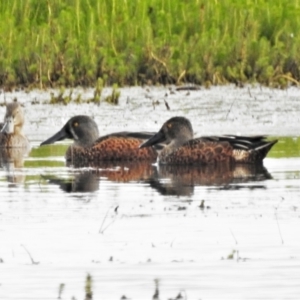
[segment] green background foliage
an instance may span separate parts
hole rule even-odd
[[[299,79],[300,47],[300,1],[294,0],[230,0],[226,1],[216,0],[209,1],[199,0],[12,0],[0,0],[0,86],[8,88],[20,85],[37,87],[76,86],[94,86],[98,78],[102,78],[107,86],[116,83],[120,85],[181,83],[190,82],[206,85],[232,82],[239,84],[246,82],[257,82],[267,85],[284,87],[291,83],[298,84]]]

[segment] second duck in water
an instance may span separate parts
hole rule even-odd
[[[74,116],[65,124],[61,130],[45,141],[40,144],[42,145],[51,144],[64,139],[74,139],[74,144],[69,147],[66,153],[66,160],[70,162],[75,161],[91,162],[106,161],[137,161],[146,160],[155,161],[157,154],[156,150],[152,147],[143,149],[139,149],[139,145],[145,140],[152,136],[154,133],[132,132],[122,132],[110,134],[99,138],[99,134],[98,127],[94,120],[88,116],[82,115]]]
[[[23,110],[21,106],[18,102],[7,103],[6,109],[6,113],[4,119],[4,123],[0,123],[0,148],[16,148],[29,149],[30,145],[27,137],[23,134],[22,130],[24,122],[24,114]]]
[[[189,120],[183,117],[173,117],[164,123],[160,131],[144,143],[139,146],[142,148],[152,146],[158,143],[165,143],[165,147],[160,152],[158,158],[159,163],[163,164],[206,165],[225,162],[234,163],[261,163],[271,148],[278,140],[266,141],[264,136],[257,136],[247,137],[231,135],[221,136],[202,137],[193,139],[193,131],[192,126]]]

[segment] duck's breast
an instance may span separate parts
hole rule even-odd
[[[30,148],[30,145],[28,140],[24,135],[18,134],[10,134],[0,133],[0,147],[13,148]]]

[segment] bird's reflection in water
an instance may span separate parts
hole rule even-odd
[[[100,186],[100,180],[103,179],[114,182],[128,182],[147,183],[152,187],[164,195],[175,195],[180,196],[193,194],[195,186],[206,186],[213,187],[217,189],[264,188],[264,184],[248,184],[252,182],[261,182],[272,177],[263,165],[235,165],[221,164],[214,166],[190,166],[162,165],[158,167],[154,166],[149,162],[101,162],[87,165],[85,163],[83,169],[80,163],[69,165],[70,169],[70,178],[66,179],[52,176],[42,176],[51,184],[59,185],[62,190],[69,193],[82,192],[93,192],[98,190]]]
[[[25,181],[25,174],[20,170],[23,168],[24,164],[24,157],[27,156],[30,150],[29,149],[21,148],[0,148],[0,168],[4,169],[6,173],[7,181],[13,183],[13,187],[16,184],[24,183]]]
[[[60,178],[56,176],[48,175],[42,175],[43,179],[48,181],[48,183],[53,184],[59,186],[62,191],[69,193],[74,193],[79,192],[77,193],[93,192],[98,190],[99,188],[99,179],[97,175],[97,172],[93,170],[80,170],[82,171],[75,172],[71,172],[70,177],[68,178]]]
[[[100,186],[100,182],[101,178],[105,178],[107,180],[115,182],[130,182],[134,181],[139,182],[144,182],[153,176],[155,170],[150,162],[101,162],[97,163],[93,163],[88,165],[84,164],[84,168],[81,168],[80,163],[69,165],[69,167],[73,167],[70,171],[71,177],[67,179],[51,176],[41,176],[51,184],[57,185],[64,191],[69,193],[84,192],[93,192],[98,190]]]
[[[271,178],[270,174],[262,164],[257,165],[249,164],[234,165],[226,164],[218,164],[220,165],[206,166],[193,166],[171,165],[160,165],[157,169],[157,175],[149,180],[150,185],[164,195],[169,195],[188,196],[194,194],[194,186],[205,186],[214,187],[217,189],[234,189],[247,188],[251,189],[256,188],[264,188],[264,184],[247,184],[251,182],[259,182]]]
[[[149,162],[144,162],[122,162],[117,164],[107,163],[102,163],[99,171],[99,175],[106,178],[111,181],[118,182],[129,182],[133,181],[140,182],[144,182],[148,180],[154,175],[155,171],[155,167]]]

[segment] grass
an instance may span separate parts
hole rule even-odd
[[[298,137],[275,137],[275,139],[278,139],[278,143],[275,144],[268,155],[268,157],[279,158],[286,158],[299,157],[300,151],[300,138]],[[269,139],[272,141],[273,137]]]
[[[300,80],[300,36],[296,33],[300,32],[300,0],[243,0],[215,1],[193,0],[189,1],[153,0],[138,1],[116,0],[22,0],[2,0],[0,4],[0,85],[7,90],[19,86],[44,88],[49,87],[97,86],[98,79],[102,78],[104,86],[118,84],[118,86],[143,84],[192,83],[201,84],[206,86],[231,82],[239,84],[256,82],[270,86],[284,87],[290,84],[298,84]]]

